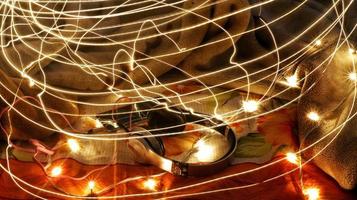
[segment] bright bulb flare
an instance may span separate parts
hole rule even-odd
[[[88,187],[91,191],[92,190],[95,188],[95,182],[91,180],[91,181],[88,182]]]
[[[317,46],[321,46],[322,45],[322,41],[320,40],[316,40],[315,45]]]
[[[303,191],[304,195],[309,199],[307,200],[318,200],[319,198],[319,189],[315,188],[308,188]]]
[[[351,72],[348,77],[350,77],[348,78],[352,81],[357,81],[357,73],[355,72]]]
[[[144,188],[148,190],[155,191],[156,191],[157,186],[158,184],[156,180],[151,178],[146,180],[145,180],[143,184]]]
[[[355,49],[351,48],[349,48],[349,52],[351,55],[356,54],[357,51]]]
[[[288,162],[289,160],[289,162],[294,164],[298,164],[300,160],[299,161],[299,157],[294,153],[290,152],[286,154],[286,158]]]
[[[308,118],[313,121],[319,121],[320,119],[320,115],[319,117],[318,113],[311,111],[313,112],[309,112],[307,115]]]
[[[198,161],[203,162],[212,159],[214,153],[213,150],[212,146],[208,144],[203,140],[199,140],[195,145],[195,146],[197,149],[196,156],[198,160]]]
[[[298,79],[296,75],[294,73],[294,75],[286,77],[286,84],[290,87],[298,87]]]
[[[80,150],[80,146],[77,141],[78,140],[73,139],[69,139],[68,138],[67,143],[69,147],[72,152],[78,152]]]
[[[56,167],[55,167],[51,170],[51,174],[49,174],[53,177],[56,177],[60,175],[62,172],[62,168],[58,166]]]
[[[243,108],[245,112],[254,112],[258,110],[259,106],[259,102],[258,102],[254,100],[247,100],[249,101],[244,101],[243,104]]]

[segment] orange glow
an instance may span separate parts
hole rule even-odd
[[[158,184],[158,182],[154,179],[150,178],[150,179],[145,180],[143,184],[144,188],[148,190],[155,191],[156,191]]]
[[[313,112],[309,112],[307,115],[308,118],[313,121],[319,121],[320,119],[320,115],[319,117],[318,113],[311,111]]]
[[[318,188],[308,188],[303,191],[303,192],[305,196],[306,196],[308,200],[317,200],[319,199],[319,195],[320,191]]]
[[[53,168],[52,168],[51,172],[51,176],[54,177],[55,177],[59,176],[62,172],[62,168],[58,166],[57,166]]]
[[[203,140],[199,140],[196,144],[195,146],[197,147],[197,154],[196,152],[197,157],[200,162],[204,162],[211,159],[214,155],[213,148]]]
[[[357,81],[357,73],[353,72],[351,72],[348,77],[350,77],[348,78],[352,81]]]
[[[246,101],[243,101],[243,108],[245,112],[254,112],[258,110],[259,106],[259,102],[258,102],[254,100],[250,100]]]
[[[92,191],[95,187],[95,182],[91,180],[91,181],[88,182],[88,188]]]
[[[77,141],[78,140],[73,139],[69,139],[68,138],[67,143],[72,152],[78,152],[80,150],[80,146]]]
[[[290,152],[286,154],[286,158],[289,162],[294,164],[298,164],[300,160],[299,161],[299,157],[294,153]]]

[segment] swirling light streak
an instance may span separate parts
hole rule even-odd
[[[219,71],[216,73],[220,72],[222,71]],[[209,74],[208,74],[206,75],[211,75]],[[35,50],[34,48],[33,50]],[[63,90],[62,92],[64,92]],[[30,45],[30,47],[31,47],[31,46]],[[256,59],[255,58],[255,60],[256,60]],[[176,81],[176,83],[177,83],[177,82]]]
[[[317,67],[316,69],[318,69]]]
[[[39,68],[43,75],[44,81],[42,82],[36,80],[31,78],[31,76],[24,71],[19,70],[15,64],[10,65],[18,72],[23,75],[24,78],[29,80],[31,85],[36,86],[42,88],[42,90],[38,95],[42,110],[46,115],[47,117],[55,127],[57,129],[53,129],[42,124],[36,122],[30,119],[29,120],[37,125],[50,130],[54,130],[62,132],[62,133],[70,135],[74,137],[85,139],[102,139],[104,138],[90,137],[85,137],[80,134],[75,134],[64,130],[55,123],[51,118],[49,114],[51,112],[45,105],[41,97],[45,93],[49,93],[48,90],[58,91],[59,92],[64,93],[81,95],[80,93],[76,93],[69,91],[58,89],[47,84],[45,80],[46,79],[46,75],[41,66]],[[43,199],[43,198],[31,192],[23,187],[15,181],[18,180],[23,184],[40,191],[47,192],[56,195],[67,197],[74,197],[71,195],[64,195],[53,192],[38,188],[29,184],[28,184],[19,178],[12,174],[11,169],[9,165],[9,153],[7,149],[12,148],[11,143],[10,137],[13,131],[10,129],[10,133],[8,135],[8,146],[6,150],[7,160],[8,165],[6,170],[1,164],[1,168],[8,172],[11,177],[18,186],[25,191],[39,198]],[[290,43],[297,40],[299,38],[306,32],[310,29],[314,27],[319,21],[324,19],[327,14],[334,9],[335,9],[337,13],[337,6],[340,1],[334,1],[334,3],[329,10],[311,25],[302,33],[293,38],[294,39],[288,42],[289,43],[284,44],[279,47],[275,44],[275,49],[263,56],[264,57],[271,54],[275,52],[278,54],[279,49],[285,48]],[[154,101],[154,99],[146,97],[140,93],[140,89],[145,91],[149,89],[164,86],[166,89],[168,85],[164,84],[159,86],[154,85],[147,87],[142,87],[135,84],[131,79],[129,80],[133,85],[135,92],[140,95],[137,96],[144,100],[143,101],[147,100]],[[216,19],[207,20],[207,17],[205,20],[207,21],[203,24],[215,24],[215,21],[237,14],[244,11],[249,10],[257,6],[257,5],[261,6],[269,3],[274,1],[266,1],[260,3],[256,5],[249,6],[249,7],[236,12],[230,13],[230,15],[220,17]],[[52,28],[45,27],[41,27],[49,34],[53,35],[57,38],[61,38],[68,46],[67,42],[72,43],[76,43],[78,48],[79,45],[88,45],[80,39],[79,41],[73,41],[72,39],[66,38],[61,35],[57,35],[53,33]],[[35,63],[38,62],[39,66],[40,64],[41,58],[46,58],[55,59],[51,55],[47,55],[42,52],[43,44],[47,38],[46,36],[43,40],[39,35],[35,34],[36,36],[40,37],[41,41],[41,49],[39,52],[36,48],[31,48],[38,53],[39,59],[33,62]],[[157,31],[160,33],[156,35],[151,35],[147,37],[139,37],[141,29],[138,32],[138,37],[133,41],[124,41],[124,43],[135,42],[140,40],[144,40],[159,36],[166,36],[172,32],[163,32]],[[82,66],[78,63],[73,63],[79,67],[83,67],[87,68],[92,72],[88,73],[96,76],[100,80],[102,79],[91,69],[96,69],[95,65],[89,64],[91,65],[85,64],[89,61],[83,60],[79,55],[78,58],[82,60],[84,65]],[[12,103],[7,102],[1,95],[1,99],[6,102],[5,103],[9,105],[9,110],[13,110],[22,116],[27,119],[28,118],[15,108],[13,104],[17,98],[23,98],[18,96],[16,91],[14,95],[16,97]],[[337,20],[330,24],[332,25],[335,23],[342,23],[339,21],[344,19],[344,15],[348,8],[352,3],[354,1],[351,1],[348,6],[345,7],[341,13],[336,15],[339,16],[335,19]],[[186,80],[182,81],[193,80],[197,80],[202,77],[208,76],[225,71],[226,69],[222,70],[218,70],[208,75],[206,74],[198,76],[192,76]],[[219,41],[214,41],[212,44],[228,40],[232,40],[233,46],[234,48],[235,46],[232,38],[237,36],[233,36],[224,30],[228,35],[227,37]],[[37,12],[33,10],[29,10],[31,15],[37,25],[42,25],[36,20],[39,17],[33,14],[42,14],[41,12],[35,13]],[[2,3],[0,9],[2,6],[7,7],[14,9],[20,9],[14,5],[7,2],[9,1],[5,1]],[[230,60],[233,65],[228,68],[233,69],[244,65],[241,63],[235,63],[231,61],[235,53],[235,50]],[[266,114],[273,111],[268,111],[270,112],[261,113],[251,116],[244,118],[236,120],[238,121],[242,121],[247,119],[252,118]],[[206,87],[204,89],[211,91],[213,95],[213,98],[216,98],[217,92],[215,95],[211,89],[218,86],[207,86],[204,84],[202,85]],[[345,124],[353,117],[349,117],[352,113],[353,106],[352,106],[348,116],[344,123],[342,124],[340,132]],[[15,29],[15,33],[12,33],[13,28],[9,30],[11,30],[11,41],[13,42],[17,40],[12,37],[21,35],[16,32],[16,27]],[[314,155],[314,157],[316,156],[329,146],[339,134],[339,132],[321,151]],[[154,57],[148,56],[147,60],[148,59],[156,59],[167,56],[173,55],[175,54],[163,54],[158,57]],[[340,36],[344,33],[344,40],[342,44],[346,42],[349,46],[348,39],[345,33],[343,27],[341,27],[343,33]],[[114,87],[108,87],[109,91],[104,93],[112,93],[117,94]],[[178,97],[183,107],[188,102],[183,102],[181,98],[180,94],[176,93],[176,97]],[[161,194],[159,193],[142,193],[144,194],[139,194],[127,195],[129,196],[133,196],[140,195],[138,196],[153,194]],[[356,94],[356,82],[355,84],[353,101],[353,105],[354,105]],[[211,44],[204,44],[197,47],[191,49],[196,49],[211,45]],[[329,57],[331,60],[337,51],[338,47],[336,46],[333,54]],[[164,192],[167,193],[174,191],[180,190],[179,188],[175,188]],[[181,53],[190,50],[178,48],[179,52],[176,53]],[[278,70],[269,76],[275,76],[274,81],[276,78],[279,71]],[[247,78],[249,81],[249,77],[252,74],[246,73],[246,76],[240,77],[238,78]],[[279,69],[279,64],[283,62],[279,58],[276,64],[277,68]],[[181,197],[185,196],[200,195],[200,193],[196,193],[194,194],[185,194]],[[330,131],[330,133],[323,137],[318,140],[319,141],[325,139],[328,135],[334,133]],[[190,30],[191,26],[190,28],[186,29],[174,30],[178,32]],[[321,66],[327,59],[323,62],[310,73],[311,74]],[[113,61],[112,66],[112,72],[114,72],[114,65],[119,64]],[[1,39],[1,43],[4,44],[4,36],[7,36],[2,34]],[[218,114],[221,116],[230,116],[230,113]],[[182,10],[182,13],[192,13],[192,11]],[[171,4],[163,4],[166,6],[176,7],[175,5]],[[25,41],[22,40],[22,37],[19,37],[19,40],[27,45]],[[266,101],[274,97],[268,97],[261,102]],[[280,107],[284,107],[294,101],[291,101]],[[264,23],[264,26],[267,27],[271,22]],[[168,99],[175,97],[170,97],[162,96],[162,98]],[[219,191],[230,190],[233,188],[226,188]],[[120,198],[127,196],[125,195],[121,196],[117,196],[113,198]],[[4,19],[0,28],[3,29],[4,23],[5,25]],[[103,44],[93,43],[92,45],[98,46]],[[103,94],[102,92],[96,94],[94,91],[91,95]],[[309,76],[306,76],[302,79],[298,81],[301,82]],[[316,42],[322,39],[316,36]],[[252,83],[248,81],[247,85],[245,85],[249,87]],[[29,11],[22,8],[19,10],[28,12]],[[105,17],[100,18],[103,19],[107,17],[112,17],[109,15],[105,15]],[[84,30],[83,31],[89,32],[94,29]],[[244,31],[246,32],[240,33],[242,35],[247,33],[249,31]],[[309,146],[309,148],[318,143],[317,142]],[[194,187],[198,185],[190,185],[187,187]],[[33,23],[34,21],[28,21],[25,19],[28,23]],[[133,59],[134,62],[138,62],[140,60]],[[301,150],[297,153],[303,152],[306,148]],[[209,182],[203,182],[199,184],[206,184]],[[169,107],[166,103],[166,109],[169,109]],[[50,10],[50,13],[56,11],[54,10]],[[134,47],[133,52],[137,51],[136,50],[134,45]],[[6,60],[10,63],[12,62],[9,59]],[[113,77],[118,75],[112,73]],[[14,14],[12,12],[11,17],[14,17]],[[249,89],[246,96],[249,96]],[[355,69],[354,61],[353,59],[353,66]],[[180,188],[183,189],[188,188],[186,187],[188,186]],[[296,98],[299,99],[303,94]],[[61,3],[66,3],[70,1],[66,1]],[[14,49],[16,50],[14,43],[13,44]],[[270,164],[262,166],[263,168]],[[62,14],[58,16],[60,16],[65,13],[59,12]],[[148,75],[149,81],[151,76]],[[238,176],[240,173],[233,175]],[[34,1],[30,3],[38,3]],[[154,24],[154,28],[158,29]],[[169,84],[174,84],[179,82],[171,83]],[[71,101],[67,99],[63,99],[63,100]],[[113,105],[121,105],[120,103]],[[114,139],[112,137],[106,139]],[[84,96],[88,93],[83,93]],[[55,28],[55,24],[53,24],[54,29]],[[230,178],[228,176],[223,178]],[[216,193],[218,191],[211,191]],[[305,0],[301,5],[306,2]],[[246,63],[252,62],[251,60]],[[107,198],[111,198],[113,197],[104,197]],[[112,10],[115,10],[114,6]],[[142,10],[138,10],[139,13]],[[290,13],[285,16],[287,16],[292,13]],[[2,16],[8,16],[7,14]],[[146,67],[142,66],[138,65],[140,67]],[[26,69],[31,66],[27,66]],[[103,67],[102,65],[97,67]],[[211,98],[210,96],[205,98]],[[139,110],[135,112],[141,112]],[[355,112],[354,114],[351,116],[355,116]],[[17,52],[20,56],[21,59],[21,55]],[[257,59],[256,57],[252,60]],[[1,81],[0,83],[4,86]],[[9,90],[12,94],[14,93]],[[95,105],[100,105],[98,104],[92,104]],[[74,17],[79,17],[78,15]],[[198,27],[202,25],[197,25]],[[357,27],[355,26],[353,30]],[[83,34],[82,38],[85,36]],[[265,93],[267,94],[269,90]],[[307,161],[310,161],[313,159],[311,159]],[[249,185],[245,187],[250,187]],[[2,50],[4,50],[3,48],[2,46]],[[137,86],[139,88],[135,88]],[[241,173],[243,174],[247,172]],[[133,58],[134,56],[130,57]],[[61,61],[58,62],[62,63]],[[285,89],[288,90],[289,88]],[[306,162],[303,164],[308,163]],[[216,104],[217,106],[217,100]],[[200,16],[203,17],[205,16]],[[27,46],[30,47],[32,46]],[[6,57],[6,52],[5,55]],[[118,77],[121,78],[123,77]],[[129,91],[131,90],[126,90]],[[54,95],[56,94],[51,94]],[[9,117],[10,119],[10,114]],[[166,134],[161,134],[164,135]],[[252,170],[255,171],[257,170]],[[222,178],[224,177],[219,177]],[[213,180],[216,181],[218,180]],[[209,193],[211,192],[206,192]],[[83,197],[78,197],[81,198]],[[343,5],[343,1],[342,2]]]

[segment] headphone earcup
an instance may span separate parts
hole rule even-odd
[[[165,151],[163,143],[160,137],[142,137],[144,138],[140,138],[136,139],[138,140],[144,144],[145,146],[149,146],[153,151],[161,156],[164,155]],[[131,131],[135,131],[140,132],[133,135],[144,136],[152,135],[149,131],[141,127],[136,127]]]
[[[180,132],[184,131],[185,127],[185,121],[183,117],[179,114],[170,111],[163,108],[159,109],[150,111],[147,118],[148,118],[148,125],[150,129],[150,130],[159,129],[164,129],[161,131],[152,131],[153,135],[154,134],[158,132],[162,132],[171,133]]]

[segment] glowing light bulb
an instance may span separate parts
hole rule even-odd
[[[195,145],[195,146],[197,149],[196,156],[199,162],[204,162],[211,159],[213,156],[213,150],[212,146],[208,144],[203,140],[202,139],[198,141],[197,141]]]
[[[348,50],[351,55],[356,54],[357,51],[355,49],[351,48],[348,49],[350,50]]]
[[[24,78],[28,79],[29,83],[29,87],[33,87],[35,84],[34,80],[27,74],[24,72],[21,73],[21,74],[23,78]]]
[[[307,195],[308,200],[318,200],[319,198],[319,193],[320,193],[319,189],[315,188],[308,188],[303,191],[303,192],[306,197]]]
[[[357,73],[353,72],[351,72],[348,76],[351,81],[357,81]]]
[[[316,40],[315,43],[316,46],[321,46],[322,45],[322,41],[320,40]]]
[[[245,112],[253,112],[257,111],[259,107],[259,103],[257,101],[253,100],[249,100],[247,101],[243,101],[243,108]]]
[[[33,87],[35,84],[34,80],[33,79],[29,79],[29,87]]]
[[[223,120],[223,119],[222,115],[218,114],[216,114],[215,117],[219,120]]]
[[[286,84],[291,87],[298,87],[298,79],[296,75],[294,73],[294,75],[286,77]]]
[[[156,180],[151,178],[149,179],[148,179],[144,181],[143,185],[145,189],[155,191],[156,189],[158,184]]]
[[[51,172],[51,176],[54,177],[55,177],[59,176],[62,172],[62,168],[58,166],[57,166],[53,168],[52,168]]]
[[[92,191],[95,187],[95,182],[92,180],[88,182],[88,188]]]
[[[318,115],[319,114],[313,111],[311,113],[310,111],[307,115],[308,118],[313,121],[319,121],[320,120],[320,116]]]
[[[286,154],[286,158],[290,163],[297,164],[299,163],[299,159],[297,155],[294,153],[290,152]]]
[[[98,128],[102,128],[103,126],[103,125],[98,118],[97,120],[96,118],[95,123],[95,127]]]
[[[77,141],[78,140],[73,139],[69,139],[68,138],[67,143],[72,152],[78,152],[80,150],[80,146]]]

